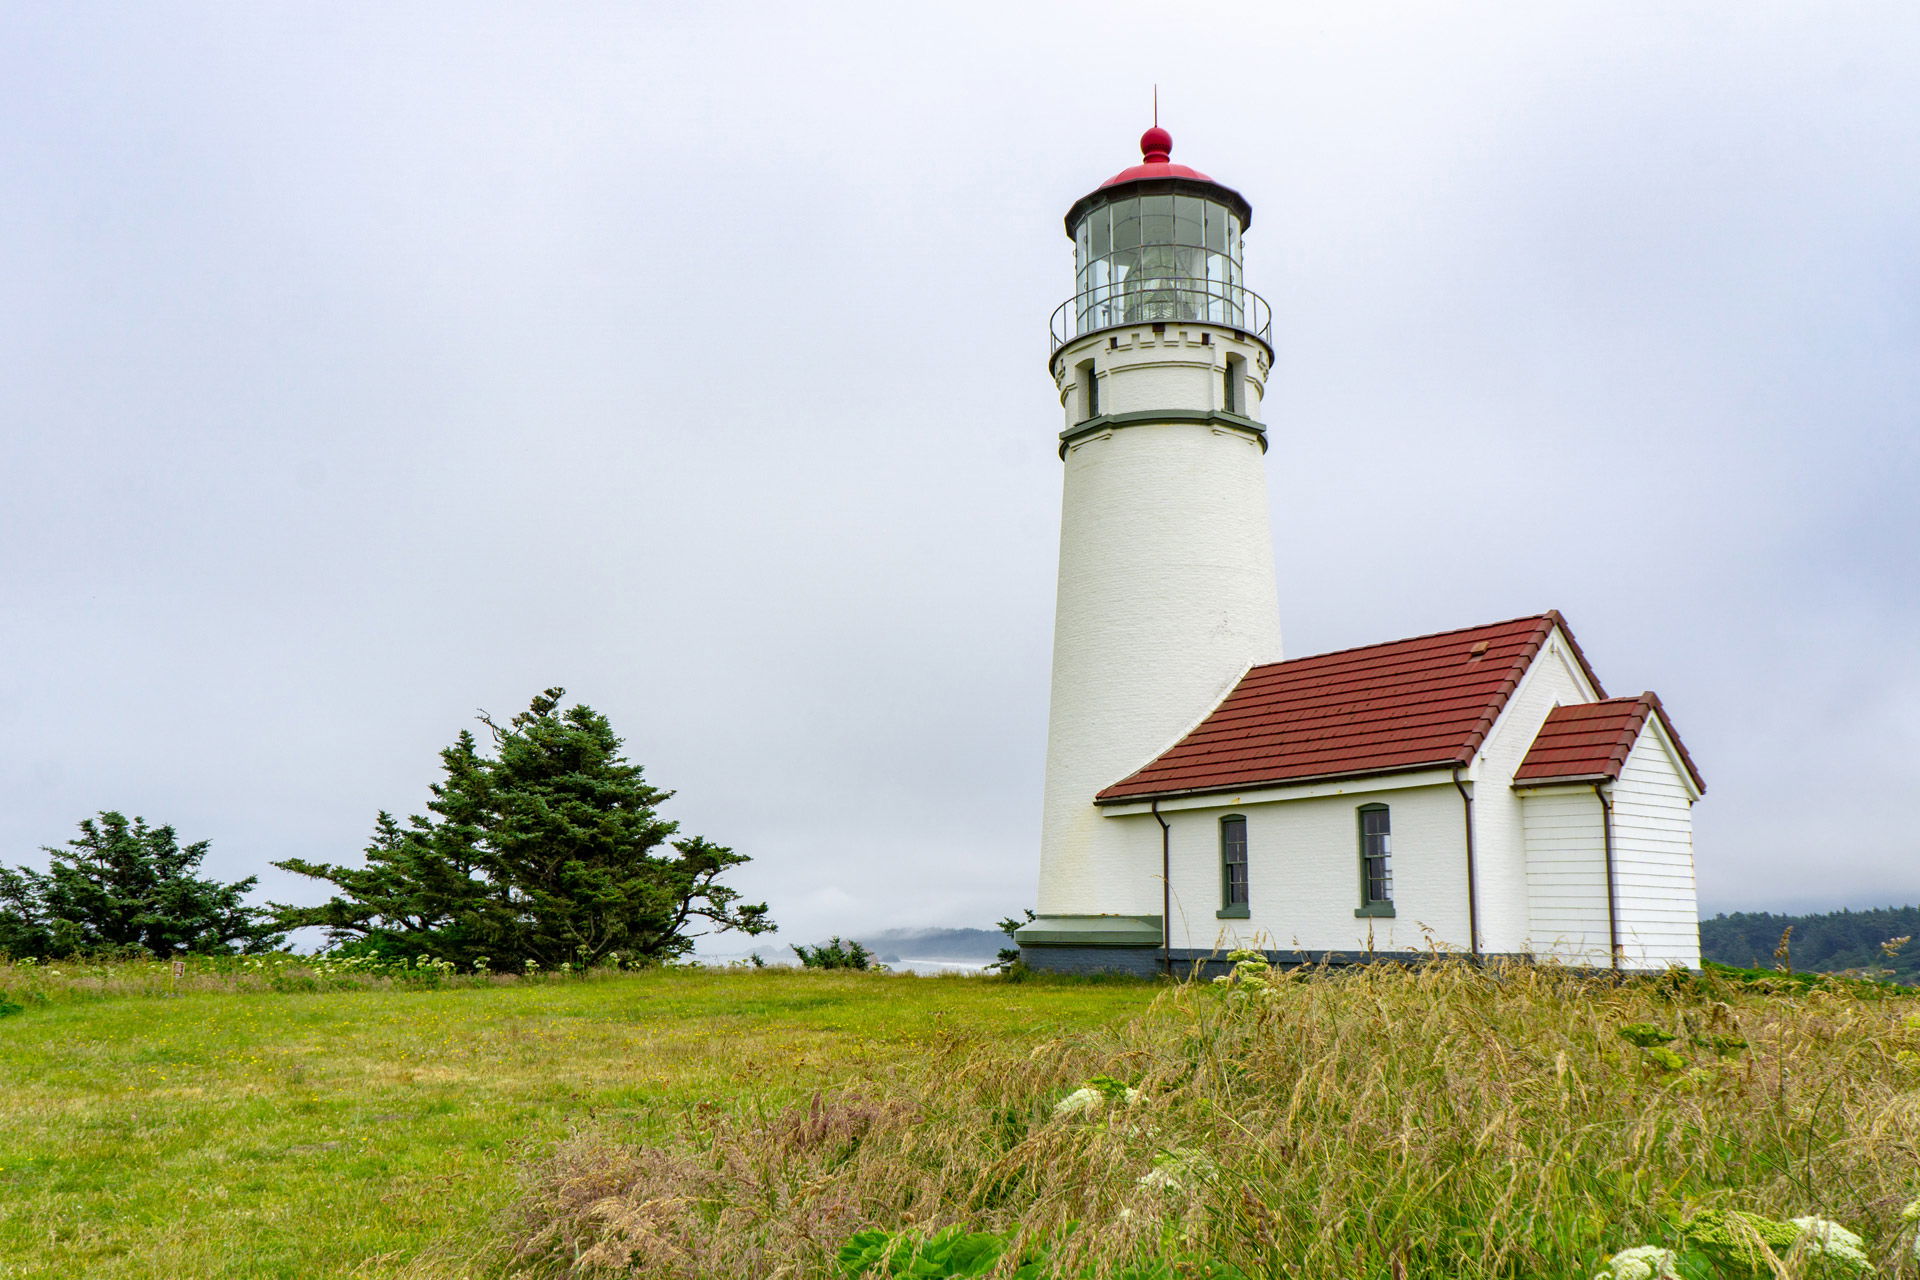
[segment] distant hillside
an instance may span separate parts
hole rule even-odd
[[[949,928],[945,929],[896,929],[860,934],[856,940],[883,958],[890,956],[913,959],[970,961],[992,961],[1002,947],[1009,945],[1006,936],[998,930],[973,928]]]
[[[1705,959],[1741,967],[1774,968],[1774,953],[1783,932],[1791,925],[1791,964],[1796,971],[1837,972],[1852,969],[1892,969],[1898,982],[1920,986],[1920,906],[1800,915],[1785,915],[1761,912],[1724,914],[1700,921],[1701,948]],[[1880,945],[1900,936],[1914,939],[1889,958]]]

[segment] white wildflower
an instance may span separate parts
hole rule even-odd
[[[1790,1219],[1790,1223],[1822,1245],[1829,1247],[1836,1245],[1858,1251],[1865,1251],[1862,1237],[1837,1223],[1817,1217],[1810,1216]]]
[[[1066,1096],[1055,1105],[1052,1115],[1059,1117],[1101,1111],[1111,1102],[1119,1102],[1130,1108],[1143,1101],[1144,1096],[1139,1089],[1122,1085],[1105,1077],[1097,1077],[1095,1082],[1086,1085]]]
[[[1875,1271],[1866,1254],[1864,1241],[1859,1235],[1836,1223],[1819,1217],[1809,1216],[1789,1220],[1792,1225],[1800,1229],[1807,1252],[1834,1264],[1846,1274],[1871,1275]]]
[[[1609,1259],[1607,1270],[1596,1276],[1594,1280],[1677,1280],[1677,1259],[1674,1251],[1657,1246],[1639,1246],[1619,1252]]]
[[[1189,1191],[1212,1179],[1218,1169],[1205,1153],[1182,1149],[1165,1152],[1156,1158],[1154,1167],[1135,1181],[1142,1188],[1172,1191]]]
[[[1091,1087],[1083,1087],[1068,1095],[1055,1105],[1053,1113],[1057,1118],[1100,1109],[1105,1104],[1105,1096],[1098,1089]]]

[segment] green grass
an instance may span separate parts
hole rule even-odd
[[[1130,1264],[1186,1276],[1216,1262],[1262,1278],[1509,1280],[1593,1276],[1612,1252],[1643,1244],[1690,1248],[1684,1223],[1716,1210],[1834,1218],[1864,1235],[1881,1280],[1920,1276],[1903,1207],[1920,1194],[1920,1008],[1905,988],[1724,970],[1621,981],[1553,969],[1437,963],[1174,987],[781,971],[667,971],[512,979],[326,972],[283,961],[195,967],[177,984],[163,965],[0,967],[0,985],[24,1011],[0,1018],[0,1277],[545,1277],[601,1271],[680,1280],[826,1280],[840,1244],[874,1229],[906,1242],[951,1229],[999,1233],[1013,1258],[1049,1252],[1053,1277],[1110,1279]],[[1059,1101],[1103,1076],[1103,1103],[1056,1114]],[[1811,1280],[1807,1259],[1790,1250],[1770,1275]]]
[[[813,973],[678,971],[412,990],[390,986],[288,994],[196,974],[171,998],[159,971],[132,967],[79,977],[0,971],[0,988],[38,991],[23,1013],[0,1019],[0,1277],[445,1277],[496,1274],[523,1163],[539,1160],[577,1125],[618,1122],[633,1133],[669,1135],[705,1114],[758,1114],[850,1081],[912,1077],[934,1050],[947,1056],[992,1043],[1028,1043],[1133,1017],[1152,999],[1147,988]]]

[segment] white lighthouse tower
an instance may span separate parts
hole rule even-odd
[[[1156,125],[1141,137],[1142,159],[1074,203],[1064,221],[1075,248],[1076,290],[1053,315],[1051,367],[1065,418],[1060,440],[1064,488],[1037,919],[1018,933],[1030,956],[1066,958],[1076,945],[1162,945],[1163,915],[1160,842],[1138,824],[1110,822],[1094,805],[1094,794],[1155,758],[1212,709],[1250,665],[1282,659],[1264,466],[1263,394],[1272,359],[1267,306],[1243,282],[1242,241],[1252,210],[1241,194],[1170,158],[1171,137]]]

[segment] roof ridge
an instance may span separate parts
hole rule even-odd
[[[1299,783],[1310,779],[1470,764],[1555,634],[1563,635],[1592,695],[1605,696],[1557,609],[1539,613],[1252,666],[1205,715],[1159,755],[1095,794],[1096,803],[1179,793],[1233,779],[1233,786]]]
[[[1565,630],[1564,623],[1557,611],[1551,611],[1538,617],[1536,626],[1526,645],[1510,662],[1508,677],[1495,687],[1485,705],[1481,716],[1472,729],[1465,750],[1460,754],[1459,761],[1463,765],[1471,762],[1545,645],[1547,639],[1556,628]]]
[[[1610,774],[1617,777],[1644,729],[1652,707],[1643,694],[1635,698],[1619,700],[1631,704],[1634,712],[1621,728],[1610,751]]]
[[[1440,639],[1464,633],[1511,626],[1524,622],[1538,623],[1549,620],[1565,629],[1564,620],[1557,610],[1550,610],[1503,620],[1414,635],[1391,640],[1333,650],[1267,663],[1254,664],[1248,668],[1247,674],[1314,660],[1409,644],[1419,641]]]
[[[1667,714],[1663,704],[1654,691],[1645,691],[1639,696],[1647,705],[1651,715],[1657,717],[1664,731],[1681,758],[1681,762],[1701,794],[1705,794],[1706,786],[1703,778]]]

